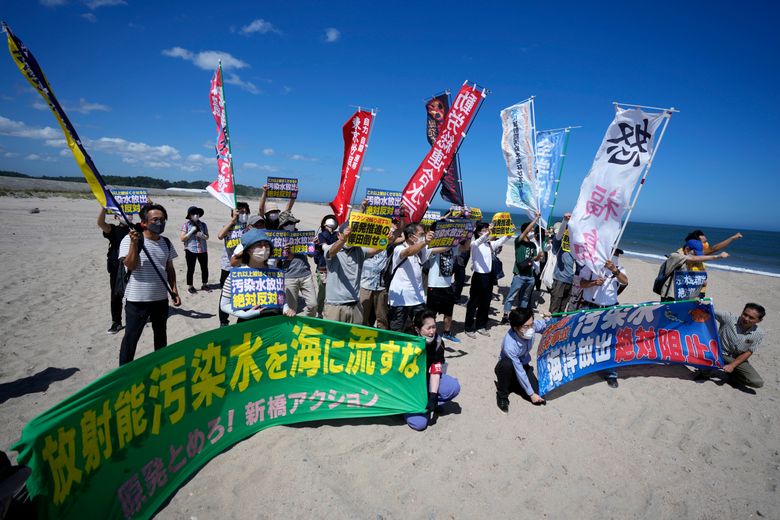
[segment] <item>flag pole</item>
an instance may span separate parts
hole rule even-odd
[[[664,122],[657,142],[654,147],[651,155],[645,167],[644,173],[642,177],[638,188],[629,207],[628,213],[621,226],[620,232],[612,246],[610,257],[614,256],[614,253],[624,232],[632,212],[646,179],[655,156],[663,138],[667,127],[673,112],[680,112],[672,107],[669,109],[664,109]],[[628,106],[634,106],[639,107],[639,105],[625,105]],[[615,103],[616,110],[618,107],[618,103]]]
[[[537,193],[537,212],[541,213],[541,193],[539,189],[538,176],[538,169],[536,165],[537,153],[537,134],[535,114],[535,101],[534,103],[535,96],[530,96],[531,108],[532,125],[533,153],[533,168],[534,182]],[[540,218],[537,222],[537,226],[539,230],[539,235],[542,235],[542,229]]]
[[[360,167],[356,174],[356,180],[354,188],[350,198],[349,208],[346,221],[348,222],[353,208],[355,194],[359,192],[358,190],[361,176],[361,173],[366,153],[364,150],[363,156],[363,160],[361,160]],[[368,134],[364,148],[367,151],[376,116],[378,112],[377,108],[372,108],[371,111],[372,119]],[[358,112],[362,111],[362,106],[357,106]]]
[[[561,162],[559,166],[559,171],[554,184],[554,190],[553,201],[547,223],[547,228],[549,229],[557,200],[560,178],[561,178],[565,159],[567,153],[570,131],[571,128],[582,128],[579,126],[577,127],[568,127],[564,128],[565,132],[565,137],[563,150],[561,154]],[[560,129],[552,129],[556,131]]]
[[[225,116],[225,132],[228,146],[228,150],[230,154],[230,160],[231,174],[233,183],[234,203],[234,209],[237,209],[237,194],[236,196],[237,188],[234,170],[234,162],[232,154],[232,146],[229,132],[228,119],[227,104],[225,94],[223,76],[221,64],[221,58],[218,62],[218,66],[222,93],[222,98],[224,105],[223,109]]]

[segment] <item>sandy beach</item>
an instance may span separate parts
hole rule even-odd
[[[498,325],[500,302],[494,301],[491,337],[472,340],[461,333],[466,306],[455,306],[455,330],[462,341],[448,355],[449,373],[460,380],[463,392],[425,433],[412,431],[399,416],[268,428],[213,459],[173,496],[157,518],[472,518],[780,518],[779,366],[780,278],[710,270],[708,291],[717,309],[739,312],[745,302],[755,301],[767,307],[765,342],[751,361],[766,382],[764,387],[750,394],[717,382],[695,383],[688,368],[679,366],[644,366],[621,370],[620,389],[612,390],[599,377],[585,377],[551,394],[547,406],[536,407],[513,394],[508,416],[496,408],[493,368],[506,327]],[[56,196],[24,198],[0,196],[0,420],[0,449],[7,451],[28,421],[117,366],[121,335],[106,335],[110,323],[108,274],[105,259],[108,244],[95,224],[99,208],[94,200]],[[229,210],[211,198],[153,195],[170,212],[167,233],[180,256],[175,263],[183,303],[168,320],[168,338],[171,343],[217,326],[217,292],[186,293],[184,253],[177,235],[189,204],[202,206],[212,234],[209,243],[210,283],[219,282],[221,243],[215,235],[229,217]],[[655,300],[650,288],[659,264],[624,257],[629,283],[620,303]],[[300,202],[293,208],[301,229],[314,229],[329,207]],[[152,335],[149,325],[138,346],[137,357],[152,352]],[[506,247],[501,255],[506,266],[511,265],[513,251]],[[511,280],[511,275],[501,280],[502,296]]]

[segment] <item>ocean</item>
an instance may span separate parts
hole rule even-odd
[[[657,260],[659,265],[667,255],[683,245],[683,240],[687,234],[697,228],[703,230],[711,246],[739,232],[744,236],[733,242],[725,251],[729,253],[729,258],[707,263],[708,269],[719,269],[757,274],[776,277],[780,277],[780,232],[732,229],[716,227],[701,227],[635,222],[629,222],[619,245],[627,255],[645,258],[649,260]],[[529,220],[526,215],[512,213],[513,222],[518,226]],[[483,220],[491,220],[493,213],[484,212]]]

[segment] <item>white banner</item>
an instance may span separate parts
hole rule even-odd
[[[505,108],[500,114],[503,128],[502,141],[502,148],[508,170],[508,179],[506,199],[506,206],[520,208],[526,211],[530,218],[534,217],[539,208],[539,190],[536,182],[533,132],[532,109],[533,99]]]
[[[571,251],[578,262],[587,266],[594,272],[600,272],[620,231],[621,221],[630,204],[630,199],[642,172],[652,154],[653,140],[666,113],[648,114],[639,109],[618,109],[597,153],[589,173],[582,183],[578,200],[569,223]]]

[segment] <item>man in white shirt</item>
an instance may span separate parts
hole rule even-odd
[[[489,240],[494,224],[479,223],[474,232],[474,239],[471,244],[471,256],[473,272],[470,289],[469,300],[466,311],[465,326],[465,334],[471,338],[475,338],[475,332],[485,336],[491,336],[486,329],[492,295],[492,284],[491,273],[493,265],[493,252],[500,247],[511,237],[507,236],[501,237],[495,240]]]
[[[618,304],[618,294],[621,286],[625,287],[628,283],[625,269],[619,265],[619,256],[623,251],[617,248],[612,260],[608,260],[598,275],[594,273],[585,265],[580,271],[580,286],[582,290],[582,303],[585,308],[601,308],[610,307]],[[618,388],[618,375],[616,369],[611,369],[601,372],[611,388]]]
[[[389,285],[388,295],[389,303],[389,322],[390,330],[401,332],[405,331],[406,321],[411,321],[418,312],[424,309],[425,297],[422,279],[422,266],[427,260],[430,254],[426,245],[433,239],[434,234],[431,230],[426,234],[424,229],[420,224],[412,223],[403,228],[404,242],[396,246],[393,252],[392,263],[393,275]]]

